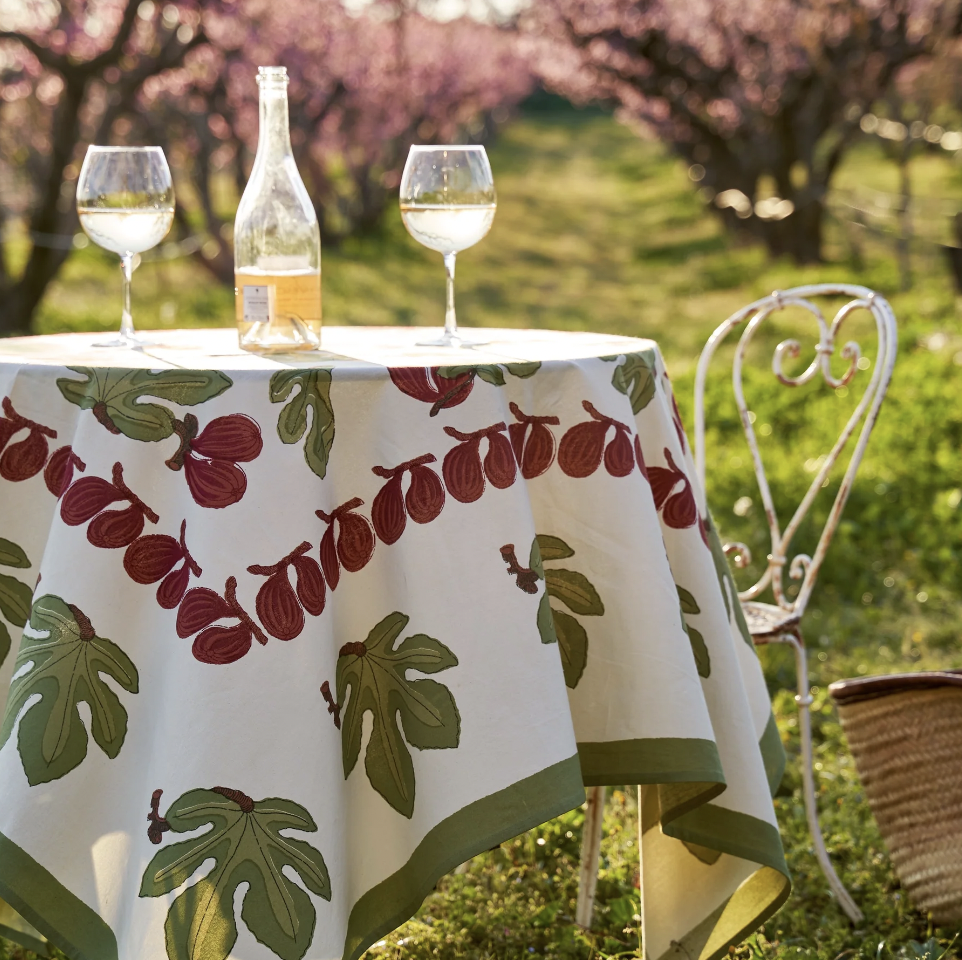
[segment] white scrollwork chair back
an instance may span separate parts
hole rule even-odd
[[[697,366],[695,388],[695,458],[702,518],[706,516],[705,386],[709,367],[718,348],[733,329],[745,326],[735,350],[732,372],[734,395],[749,448],[771,539],[771,550],[765,570],[754,584],[738,594],[754,642],[791,644],[795,655],[804,798],[808,823],[819,864],[842,909],[855,924],[864,916],[834,871],[828,856],[818,822],[814,776],[810,713],[811,697],[806,654],[800,623],[833,535],[836,531],[892,375],[896,354],[897,336],[895,316],[887,300],[868,288],[847,284],[805,285],[771,294],[739,310],[717,328],[706,343]],[[769,488],[750,413],[744,398],[742,375],[748,348],[760,326],[776,311],[797,306],[813,316],[819,329],[814,359],[802,373],[793,377],[784,373],[784,360],[801,356],[801,344],[792,338],[777,345],[771,367],[776,378],[788,387],[802,386],[819,376],[831,388],[846,386],[858,375],[861,350],[855,342],[846,342],[839,351],[849,366],[839,378],[832,373],[831,362],[839,333],[849,316],[864,308],[874,318],[878,341],[877,355],[866,389],[830,452],[822,459],[810,486],[783,530]],[[583,836],[576,921],[586,928],[591,925],[599,860],[605,787],[590,787]],[[792,541],[855,432],[859,433],[827,519],[812,555],[798,554],[788,561]],[[812,297],[850,297],[829,323]],[[726,544],[726,552],[742,569],[752,561],[745,544]],[[786,565],[789,579],[801,581],[793,600],[784,582]],[[756,599],[771,586],[775,603],[762,603]]]
[[[695,464],[700,483],[701,513],[706,515],[705,387],[710,364],[719,346],[733,329],[745,325],[733,356],[732,379],[735,400],[750,452],[759,491],[770,533],[771,549],[765,570],[755,583],[739,593],[753,635],[760,638],[795,628],[803,615],[832,538],[835,533],[892,376],[897,346],[895,317],[886,299],[865,287],[843,284],[808,285],[772,294],[737,311],[715,330],[702,352],[697,369],[695,387]],[[819,325],[814,359],[802,373],[794,377],[784,374],[784,359],[800,357],[801,347],[797,339],[784,340],[776,347],[772,363],[773,375],[789,388],[803,385],[820,376],[831,389],[849,385],[859,372],[860,346],[850,340],[841,347],[841,356],[848,361],[847,369],[838,378],[832,373],[831,362],[843,324],[855,311],[868,310],[875,322],[879,346],[870,379],[860,400],[831,450],[824,456],[808,489],[786,526],[782,528],[769,487],[752,420],[743,392],[743,370],[746,352],[760,326],[776,311],[793,306],[808,311]],[[861,423],[860,431],[827,520],[812,555],[798,554],[788,561],[792,541],[817,496]],[[850,296],[829,324],[820,308],[810,298]],[[752,559],[744,544],[727,544],[726,551],[737,567],[746,567]],[[789,599],[785,584],[786,564],[789,579],[800,581],[795,599]],[[770,586],[776,603],[767,605],[754,601]]]

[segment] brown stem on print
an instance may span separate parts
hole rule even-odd
[[[463,392],[470,392],[477,373],[476,369],[467,372],[466,378],[453,386],[441,397],[433,404],[428,415],[434,417],[445,407],[458,397]]]
[[[199,578],[202,574],[202,569],[192,556],[186,544],[186,519],[183,519],[181,525],[179,541],[185,559],[188,565],[195,576]]]
[[[0,405],[6,418],[15,424],[18,429],[28,429],[39,433],[52,439],[56,439],[58,435],[56,430],[50,428],[24,417],[18,413],[13,407],[9,397],[4,397]]]
[[[380,466],[373,467],[372,471],[375,475],[385,479],[391,479],[399,473],[429,463],[436,462],[436,457],[429,453],[401,463],[393,468],[387,468]]]
[[[493,433],[507,430],[506,422],[502,421],[485,428],[468,433],[464,433],[450,426],[443,427],[445,433],[461,442],[465,442],[480,439]]]
[[[352,655],[359,657],[364,657],[367,653],[366,643],[358,641],[345,643],[339,650],[339,657]]]
[[[67,604],[68,608],[78,624],[80,639],[86,641],[90,641],[97,635],[92,625],[90,619],[76,606],[72,604]]]
[[[248,572],[259,575],[268,576],[280,572],[290,564],[297,557],[301,556],[311,549],[312,545],[309,541],[305,541],[275,564],[271,565],[251,565],[247,567]]]
[[[156,845],[161,843],[163,834],[171,829],[170,825],[166,819],[159,814],[159,805],[163,790],[157,788],[152,794],[150,811],[146,817],[150,823],[147,833],[151,842]]]
[[[327,705],[327,712],[333,716],[335,727],[341,730],[340,708],[332,695],[329,682],[325,680],[320,687],[320,691]]]
[[[99,401],[93,406],[92,411],[96,419],[111,433],[115,435],[120,435],[121,431],[116,426],[109,415],[107,405],[103,401]]]
[[[123,478],[123,468],[121,463],[117,462],[113,465],[112,472],[112,478],[114,487],[123,495],[123,497],[137,507],[151,523],[156,524],[159,522],[159,515],[151,509],[127,486]]]
[[[249,814],[253,812],[254,806],[254,801],[248,796],[240,791],[224,787],[216,786],[211,788],[211,792],[217,793],[237,804],[245,814]]]
[[[516,585],[524,592],[530,594],[536,594],[538,589],[537,584],[539,578],[535,571],[520,564],[516,557],[514,544],[505,544],[500,549],[501,556],[508,566],[507,574],[516,577]]]
[[[560,417],[553,416],[528,415],[522,412],[518,406],[514,401],[509,401],[509,408],[511,412],[517,420],[523,423],[534,424],[539,423],[553,425],[560,425]]]
[[[645,478],[645,479],[650,481],[648,471],[640,442],[640,438],[637,433],[634,438],[634,448],[635,458],[640,471]]]
[[[165,463],[168,468],[175,471],[183,469],[185,459],[191,448],[191,441],[198,435],[199,423],[195,415],[187,413],[182,421],[176,419],[173,424],[174,432],[180,440],[178,449]]]
[[[260,644],[266,645],[268,640],[264,633],[256,622],[250,617],[239,603],[236,595],[237,579],[231,575],[225,583],[225,599],[232,612],[250,631]]]

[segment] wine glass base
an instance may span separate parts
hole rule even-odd
[[[488,341],[478,341],[466,339],[457,334],[451,334],[445,333],[440,337],[435,339],[420,341],[416,341],[416,346],[429,347],[442,347],[458,349],[458,348],[469,349],[487,345]]]
[[[158,346],[155,342],[135,336],[120,336],[114,339],[94,342],[92,346],[100,348],[117,348],[140,349]]]

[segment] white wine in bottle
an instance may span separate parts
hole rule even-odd
[[[276,353],[319,349],[321,328],[321,282],[320,237],[316,213],[294,162],[289,131],[286,67],[259,67],[257,80],[260,94],[260,124],[258,145],[252,172],[236,213],[234,233],[235,278],[235,311],[241,347],[256,353]]]

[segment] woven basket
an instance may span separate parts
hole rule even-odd
[[[904,888],[914,903],[941,925],[962,921],[962,674],[947,672],[856,679],[832,684],[829,689],[838,707],[840,718],[870,805]]]

